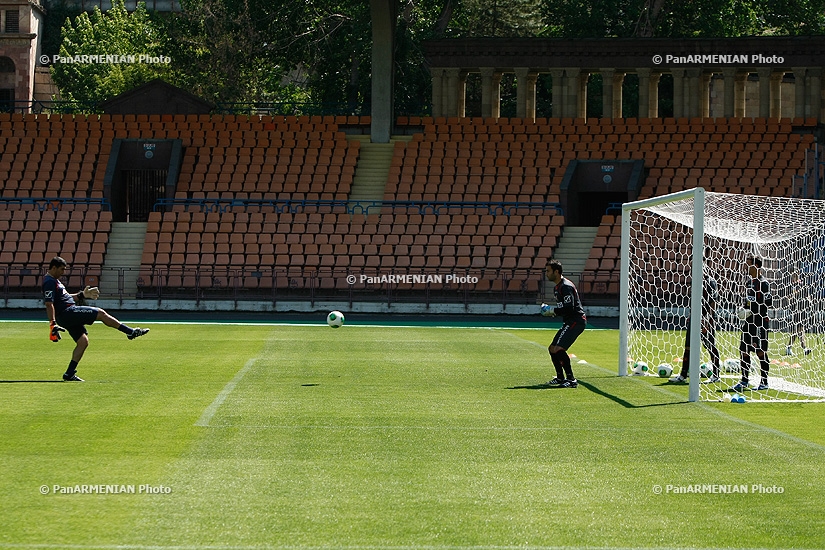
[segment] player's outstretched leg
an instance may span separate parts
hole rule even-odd
[[[102,309],[99,309],[97,320],[99,320],[109,327],[114,328],[127,335],[128,339],[132,340],[148,333],[150,329],[143,329],[138,327],[132,328],[122,323]]]

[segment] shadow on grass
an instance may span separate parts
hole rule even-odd
[[[578,385],[596,394],[611,400],[626,408],[643,408],[674,405],[689,403],[687,400],[673,402],[657,403],[642,405],[637,405],[629,402],[617,396],[602,390],[593,384],[579,379]],[[564,388],[557,386],[550,386],[546,384],[536,384],[538,385],[521,386],[517,386],[506,388],[510,390],[549,390],[553,389],[558,390],[576,391],[576,389],[568,388]]]
[[[64,380],[0,380],[0,384],[23,383],[64,383]]]

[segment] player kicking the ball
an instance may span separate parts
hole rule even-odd
[[[546,275],[548,280],[554,283],[554,295],[556,302],[555,306],[542,303],[541,310],[543,316],[561,316],[563,320],[563,325],[556,334],[548,349],[556,372],[556,377],[549,381],[547,385],[566,388],[576,388],[578,383],[573,373],[570,358],[567,351],[586,327],[586,316],[575,285],[563,276],[562,264],[556,260],[550,260],[546,266]]]
[[[84,381],[76,375],[77,366],[89,344],[88,333],[85,325],[90,325],[99,320],[107,326],[117,329],[125,334],[131,340],[149,333],[149,329],[131,328],[121,323],[102,309],[85,305],[85,299],[96,299],[100,296],[97,287],[86,286],[83,291],[73,294],[68,293],[60,279],[64,274],[68,263],[58,255],[50,261],[48,273],[44,278],[42,286],[47,316],[50,323],[50,339],[57,343],[61,338],[60,332],[67,331],[76,343],[69,366],[63,377],[63,381]]]

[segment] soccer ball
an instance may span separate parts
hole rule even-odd
[[[723,365],[725,373],[736,373],[740,371],[740,361],[733,358],[729,358],[724,361]]]
[[[327,322],[330,327],[334,328],[338,328],[344,325],[345,319],[344,314],[337,310],[329,313],[327,317]]]
[[[640,376],[646,375],[649,371],[649,367],[647,363],[643,361],[637,361],[633,367],[633,371],[634,375],[642,375]]]
[[[704,362],[702,363],[701,363],[699,368],[700,372],[700,376],[703,378],[709,378],[713,373],[712,367],[709,363]]]
[[[660,378],[668,378],[673,374],[673,369],[671,365],[667,364],[660,364],[656,370],[657,373]]]

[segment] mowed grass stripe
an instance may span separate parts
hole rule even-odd
[[[581,337],[572,351],[590,363],[575,367],[582,384],[577,390],[550,390],[540,387],[553,373],[545,348],[554,331],[518,331],[518,339],[502,330],[290,327],[243,327],[163,326],[152,346],[134,346],[102,336],[108,329],[94,327],[86,384],[1,385],[4,425],[0,426],[0,455],[13,475],[0,480],[0,505],[5,519],[0,544],[40,544],[53,547],[216,548],[569,548],[586,546],[608,548],[821,548],[824,529],[820,503],[825,501],[822,453],[799,442],[729,420],[656,387],[657,382],[615,377],[617,333],[593,330]],[[144,482],[171,486],[171,494],[132,497],[83,495],[44,497],[36,492],[40,482]],[[42,368],[42,355],[54,348],[34,326],[30,340],[6,339],[12,375],[30,378]],[[654,494],[653,486],[698,484],[781,484],[782,495]],[[777,422],[815,424],[818,409],[761,406],[737,408],[743,416],[756,409],[776,412]],[[257,359],[217,409],[208,427],[193,426],[249,360]],[[67,347],[57,356],[62,369]]]
[[[0,344],[4,356],[0,368],[0,392],[0,457],[7,475],[0,476],[1,544],[49,544],[60,547],[72,544],[121,544],[129,541],[133,521],[157,495],[54,495],[53,486],[72,487],[76,485],[158,485],[168,474],[168,467],[190,448],[198,433],[193,423],[249,357],[258,355],[271,328],[146,326],[153,330],[146,336],[134,341],[98,323],[89,328],[91,343],[78,370],[87,383],[40,383],[59,379],[70,358],[73,343],[68,337],[56,344],[49,341],[43,323],[1,323]],[[51,493],[42,496],[38,488],[47,486]]]
[[[219,409],[197,445],[178,465],[170,484],[180,488],[143,519],[136,533],[152,533],[154,542],[208,544],[224,529],[226,544],[284,547],[550,547],[587,545],[605,547],[768,547],[780,545],[774,534],[801,516],[808,522],[781,543],[816,548],[815,531],[822,527],[814,501],[825,493],[802,474],[818,459],[795,443],[731,423],[637,381],[617,378],[598,366],[579,365],[577,375],[597,391],[582,386],[574,391],[537,389],[551,370],[545,350],[498,331],[476,330],[382,329],[332,330],[314,327],[276,330],[256,363]],[[785,483],[783,496],[653,495],[655,484],[731,483]],[[597,358],[606,342],[584,338],[579,356]],[[681,527],[686,524],[704,526],[700,533]],[[538,331],[539,340],[552,337],[552,331]]]
[[[220,406],[234,389],[237,384],[255,363],[255,359],[250,359],[238,373],[227,384],[195,423],[195,426],[205,427],[209,426],[210,421]]]

